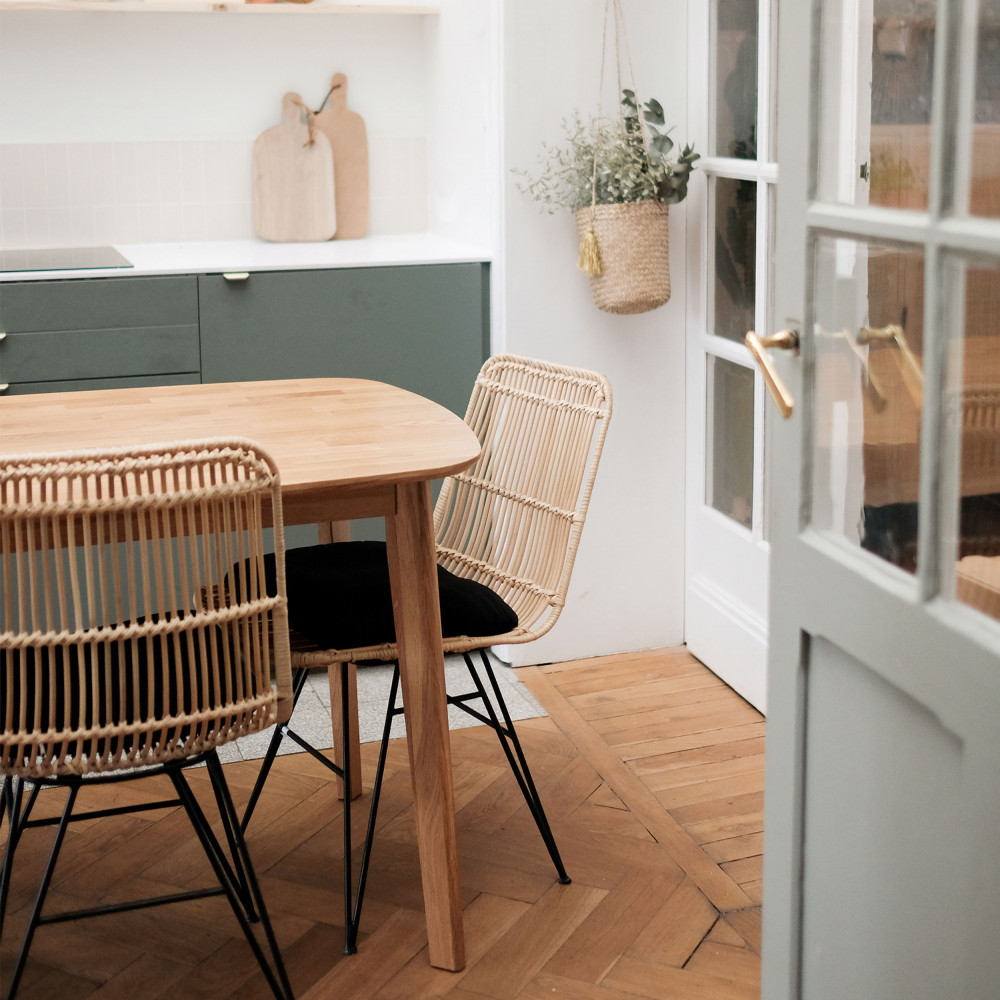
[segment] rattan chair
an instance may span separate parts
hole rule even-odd
[[[505,354],[488,359],[477,378],[465,418],[482,442],[482,455],[469,471],[445,479],[434,512],[444,652],[463,654],[475,689],[469,694],[449,695],[448,701],[494,729],[562,882],[569,881],[487,653],[488,646],[529,642],[551,630],[563,608],[612,409],[611,388],[606,378],[593,372]],[[341,670],[339,685],[331,673],[331,692],[346,689],[348,665],[369,660],[396,661],[395,635],[385,545],[371,542],[343,542],[288,550],[286,561],[294,663],[300,684],[308,667],[325,666]],[[347,920],[347,953],[354,950],[389,734],[398,684],[397,663],[388,706],[354,908]],[[286,728],[277,728],[243,819],[248,822]],[[350,733],[350,713],[346,703],[333,712],[342,734]],[[493,696],[492,703],[471,654],[477,650]]]
[[[288,718],[292,705],[279,477],[273,462],[254,443],[232,439],[54,456],[0,457],[0,767],[3,816],[7,821],[6,852],[0,870],[0,930],[3,934],[16,849],[28,828],[54,824],[55,835],[7,987],[9,999],[16,993],[36,928],[48,923],[225,893],[275,997],[291,998],[291,990],[217,754],[217,746]],[[177,797],[134,808],[184,807],[219,883],[209,888],[67,912],[42,913],[68,823],[134,811],[130,806],[76,812],[77,798],[92,784],[132,781],[166,774]],[[220,580],[237,559],[254,568],[228,601],[193,611],[193,594]],[[211,782],[223,836],[217,837],[189,786],[183,769],[204,762]],[[40,790],[55,787],[67,792],[61,814],[52,820],[31,818]],[[263,522],[271,514],[276,557],[271,557],[272,588],[264,590]],[[251,924],[258,921],[266,941],[259,943]]]

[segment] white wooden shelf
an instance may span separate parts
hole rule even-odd
[[[439,5],[392,0],[361,0],[355,3],[343,3],[332,0],[314,0],[310,2],[285,1],[248,3],[243,0],[0,0],[0,10],[7,9],[43,11],[102,11],[164,13],[227,13],[266,14],[285,13],[429,15],[439,14]]]

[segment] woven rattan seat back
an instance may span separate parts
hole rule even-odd
[[[250,441],[229,440],[185,443],[60,456],[5,457],[0,466],[0,773],[32,778],[109,771],[185,758],[289,717],[292,700],[278,472],[272,460]],[[219,584],[232,564],[246,560],[252,568],[237,590],[208,608],[196,608],[195,594]],[[267,595],[263,577],[265,519],[273,520],[280,572],[276,596]]]
[[[594,372],[511,355],[500,355],[487,360],[476,381],[465,418],[482,442],[482,454],[472,468],[445,481],[434,512],[439,564],[459,576],[472,578],[488,586],[518,614],[518,627],[500,637],[475,637],[475,643],[446,639],[446,649],[455,650],[499,642],[526,642],[539,637],[553,626],[563,608],[612,409],[611,387],[606,377]]]
[[[550,631],[563,609],[612,410],[609,380],[595,372],[512,355],[498,355],[487,360],[476,379],[465,418],[480,442],[481,456],[469,470],[445,479],[434,512],[443,651],[462,653],[476,690],[459,696],[449,692],[447,701],[494,729],[562,882],[569,881],[486,651],[492,645],[529,642]],[[397,660],[388,577],[385,546],[346,542],[292,550],[288,569],[293,605],[293,661],[303,685],[308,667],[339,665],[339,678],[331,674],[331,697],[339,750],[337,773],[345,776],[345,858],[351,858],[349,809],[352,790],[360,788],[359,752],[351,665],[370,659]],[[392,722],[400,674],[397,666],[389,697],[355,901],[346,916],[346,952],[354,951]],[[246,825],[262,791],[281,740],[287,735],[309,750],[309,744],[289,726],[277,727],[243,817]],[[495,709],[470,654],[478,650],[496,705]],[[350,865],[345,865],[345,901],[351,906]],[[353,642],[338,641],[337,635],[358,636]]]

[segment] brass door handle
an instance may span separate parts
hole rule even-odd
[[[745,344],[759,367],[765,382],[782,416],[787,419],[793,413],[794,401],[789,391],[781,379],[765,352],[769,348],[797,351],[799,346],[799,337],[796,330],[781,330],[772,335],[761,338],[752,330],[746,333]]]

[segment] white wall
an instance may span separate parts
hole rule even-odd
[[[578,107],[586,116],[597,107],[604,0],[505,0],[503,35],[504,236],[497,319],[505,350],[601,370],[611,381],[616,405],[566,608],[556,628],[539,642],[507,649],[515,663],[555,661],[677,643],[683,640],[685,205],[672,211],[671,234],[672,299],[665,307],[636,317],[600,313],[591,302],[587,279],[575,267],[579,240],[570,214],[547,215],[518,190],[510,170],[534,166],[541,142],[559,140],[561,120]],[[638,94],[660,100],[679,140],[686,137],[686,12],[684,0],[625,0],[624,6]],[[605,109],[614,101],[614,77],[606,88]]]
[[[348,106],[362,115],[368,128],[371,180],[371,233],[377,235],[422,232],[428,227],[427,141],[432,73],[429,60],[429,24],[439,19],[408,15],[304,15],[291,4],[288,13],[247,14],[0,10],[0,245],[9,248],[102,243],[147,243],[253,239],[250,154],[257,135],[281,120],[281,98],[286,91],[298,92],[310,107],[318,108],[336,71],[348,77]]]

